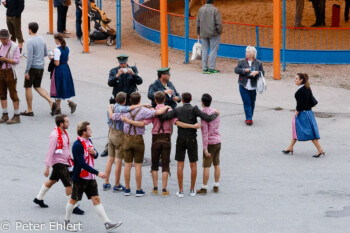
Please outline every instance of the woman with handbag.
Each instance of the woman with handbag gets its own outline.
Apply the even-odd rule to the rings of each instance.
[[[61,99],[67,99],[68,104],[71,110],[71,114],[75,112],[77,106],[70,98],[75,96],[75,90],[73,81],[70,69],[68,64],[69,54],[69,49],[66,45],[66,43],[61,32],[54,35],[55,42],[58,46],[54,51],[54,64],[55,66],[53,79],[54,79],[56,91],[55,95],[56,99],[57,107],[57,114],[61,114]]]
[[[239,74],[238,85],[239,83],[239,89],[243,103],[244,107],[245,115],[246,118],[245,123],[249,126],[253,124],[253,120],[252,120],[255,108],[257,81],[261,74],[265,75],[263,67],[262,62],[256,59],[257,55],[257,50],[251,46],[246,47],[246,58],[239,60],[236,68],[234,73]]]
[[[68,8],[71,4],[71,0],[54,0],[54,5],[57,9],[57,32],[62,33],[65,38],[69,37],[66,35],[71,33],[66,30],[66,21]]]
[[[298,73],[295,78],[295,84],[299,87],[296,93],[295,92],[295,97],[297,104],[294,117],[292,123],[292,137],[291,144],[287,148],[287,149],[282,151],[283,153],[288,154],[290,153],[293,154],[293,147],[297,141],[307,141],[311,140],[315,146],[317,150],[317,154],[313,155],[314,158],[317,158],[325,154],[319,142],[320,137],[317,124],[313,113],[311,109],[317,104],[317,100],[314,97],[311,90],[309,82],[309,78],[307,74],[303,73]]]

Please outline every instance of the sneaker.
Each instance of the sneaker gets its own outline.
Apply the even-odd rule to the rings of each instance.
[[[158,195],[158,189],[153,189],[151,193],[153,195]]]
[[[183,198],[184,197],[184,193],[179,191],[175,194],[180,198]]]
[[[246,125],[250,126],[253,125],[253,121],[251,120],[247,120],[245,121]]]
[[[36,198],[32,201],[37,204],[42,208],[48,208],[48,205],[45,204],[43,200],[39,200]]]
[[[136,197],[141,197],[145,195],[145,193],[141,188],[140,190],[136,190]]]
[[[68,104],[71,110],[71,114],[73,114],[76,110],[77,104],[72,101],[71,100]]]
[[[220,192],[219,191],[219,186],[214,186],[213,188],[213,192],[216,193]]]
[[[78,215],[84,215],[85,212],[82,210],[81,210],[78,206],[74,208],[72,213]]]
[[[8,113],[3,113],[2,118],[0,120],[0,124],[6,123],[9,119]]]
[[[10,125],[10,124],[14,124],[21,123],[20,119],[20,115],[19,114],[15,114],[12,119],[7,121],[6,123]]]
[[[107,183],[109,184],[103,184],[103,191],[107,191],[111,189],[111,184]]]
[[[170,192],[167,190],[163,190],[162,193],[162,197],[166,197],[170,195]]]
[[[108,156],[108,150],[105,150],[101,153],[101,157],[105,157]]]
[[[74,225],[71,223],[70,224],[70,220],[65,220],[64,223],[64,227],[66,231],[73,232],[77,232],[77,230],[76,230]]]
[[[201,189],[196,191],[196,193],[202,195],[206,195],[207,193],[207,189],[203,188],[201,188]]]
[[[120,184],[118,186],[114,186],[113,188],[113,192],[124,191],[125,189],[125,187]]]
[[[122,221],[117,222],[119,223],[114,223],[108,222],[104,224],[107,231],[110,232],[112,230],[118,228],[121,224],[122,226]]]
[[[130,189],[126,189],[125,187],[124,194],[126,196],[130,196],[131,194],[131,190]]]
[[[209,74],[216,74],[220,72],[219,70],[211,69],[208,70]]]
[[[190,190],[190,195],[191,197],[195,197],[196,195],[196,191],[194,190]]]
[[[206,70],[203,70],[203,74],[210,74],[209,70],[208,69],[204,69]]]

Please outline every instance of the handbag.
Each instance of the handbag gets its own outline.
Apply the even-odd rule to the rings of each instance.
[[[262,72],[260,72],[260,76],[257,81],[257,86],[256,90],[257,94],[263,94],[263,92],[265,92],[267,88],[267,85]]]
[[[70,6],[71,4],[71,0],[61,0],[62,5],[66,6]]]
[[[196,59],[200,60],[202,56],[202,47],[200,43],[199,39],[198,37],[198,41],[194,44],[192,51],[192,55],[191,60],[196,60]]]

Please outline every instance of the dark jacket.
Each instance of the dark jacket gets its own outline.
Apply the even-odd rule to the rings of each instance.
[[[210,4],[206,4],[199,9],[196,21],[197,34],[202,38],[212,38],[221,34],[222,34],[222,19],[221,15],[219,11],[214,5]]]
[[[72,150],[73,157],[74,161],[74,166],[73,170],[72,179],[74,181],[79,181],[80,177],[80,174],[82,170],[83,169],[93,174],[98,175],[98,171],[93,168],[86,163],[84,157],[84,148],[82,144],[79,140],[76,140],[73,145]],[[96,150],[95,149],[96,153],[93,159],[97,159],[98,158],[98,154]]]
[[[302,111],[306,111],[311,110],[312,106],[312,93],[311,89],[307,89],[304,85],[303,87],[299,88],[297,92],[295,93],[295,97],[297,104],[296,109],[298,112]]]
[[[181,96],[177,91],[175,87],[172,83],[173,82],[168,82],[167,85],[168,88],[172,90],[173,90],[174,94],[170,97],[166,94],[165,95],[166,99],[164,104],[171,107],[173,109],[178,105],[176,104],[181,102]],[[155,109],[156,105],[154,95],[155,92],[160,91],[164,92],[166,89],[159,79],[158,79],[149,86],[148,94],[148,98],[152,101],[152,107],[154,107]],[[175,96],[179,97],[179,101],[175,102],[172,98],[176,97]]]
[[[54,7],[58,7],[65,6],[62,4],[62,0],[54,0]]]
[[[117,67],[112,69],[111,69],[109,74],[108,85],[113,88],[113,89],[112,93],[114,97],[120,92],[122,91],[126,93],[127,95],[127,105],[130,105],[130,101],[129,98],[131,93],[137,91],[137,85],[138,85],[142,84],[143,80],[139,75],[138,77],[138,71],[136,67],[134,66],[132,67],[128,66],[128,68],[131,68],[135,74],[136,75],[127,74],[123,74],[118,78],[116,78],[116,73],[117,75],[119,68],[120,70],[120,66]]]
[[[178,118],[179,121],[190,124],[194,124],[197,123],[197,117],[200,117],[201,119],[209,122],[215,119],[219,115],[216,113],[209,115],[203,112],[196,106],[192,106],[191,104],[187,103],[181,107],[177,107],[172,111],[168,111],[168,112],[164,114],[159,116],[160,120],[162,121],[169,120],[174,118]],[[185,128],[178,127],[178,138],[180,138],[193,139],[197,137],[197,129],[193,129]]]
[[[239,74],[238,82],[240,86],[246,87],[249,78],[251,81],[251,85],[252,87],[256,87],[257,85],[257,80],[260,76],[260,73],[254,77],[250,77],[250,76],[251,71],[260,71],[265,75],[265,73],[261,61],[255,59],[252,63],[252,66],[250,67],[248,62],[247,59],[240,59],[236,68],[235,69],[235,73],[238,74]],[[251,69],[251,70],[248,74],[247,72],[246,74],[245,69]]]
[[[24,0],[6,0],[6,6],[5,6],[7,9],[6,15],[10,17],[20,17],[24,9]]]
[[[54,59],[51,59],[49,64],[48,67],[48,72],[50,72],[50,79],[52,79],[54,69],[55,69]]]

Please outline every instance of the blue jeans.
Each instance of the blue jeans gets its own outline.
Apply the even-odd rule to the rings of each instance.
[[[240,85],[239,84],[239,89],[241,96],[243,102],[246,119],[247,120],[252,120],[252,119],[254,112],[256,97],[256,90],[248,90],[242,86]]]

